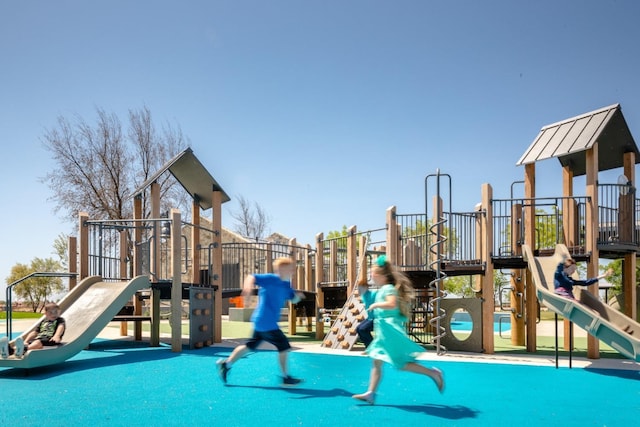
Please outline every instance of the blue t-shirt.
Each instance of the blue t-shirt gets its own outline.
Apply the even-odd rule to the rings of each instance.
[[[254,274],[255,284],[259,287],[258,292],[258,303],[252,315],[251,319],[254,323],[255,330],[261,332],[279,329],[278,323],[281,314],[281,310],[284,306],[285,302],[293,298],[296,292],[291,288],[291,282],[283,280],[276,274],[268,273],[270,274]]]
[[[368,310],[371,304],[375,303],[376,291],[374,290],[368,290],[361,295],[361,299],[366,311],[368,320],[369,319],[373,319],[374,315],[373,310],[371,311]]]

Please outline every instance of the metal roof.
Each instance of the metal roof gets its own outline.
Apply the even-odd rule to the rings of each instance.
[[[222,203],[230,201],[229,197],[216,181],[195,156],[191,148],[187,148],[182,152],[166,163],[162,168],[149,178],[134,192],[133,196],[138,196],[160,176],[168,170],[182,186],[200,206],[204,210],[210,209],[213,203],[212,196],[213,191],[222,191]]]
[[[554,157],[558,158],[562,166],[569,166],[575,176],[580,176],[586,174],[586,151],[590,149],[598,142],[598,171],[603,171],[623,167],[623,154],[627,152],[634,152],[636,164],[640,162],[640,153],[624,118],[619,103],[543,127],[536,138],[517,163],[517,165],[528,164]]]

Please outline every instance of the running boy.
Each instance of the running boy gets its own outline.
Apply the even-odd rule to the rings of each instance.
[[[288,353],[291,347],[288,339],[280,329],[278,323],[283,306],[287,300],[291,300],[294,304],[300,301],[305,295],[295,292],[291,287],[290,278],[294,272],[295,266],[292,260],[288,258],[277,258],[273,264],[275,273],[249,275],[245,278],[242,295],[246,297],[252,295],[254,285],[258,285],[258,302],[251,319],[254,324],[254,330],[251,338],[244,344],[237,346],[227,359],[222,359],[217,362],[219,374],[222,380],[226,385],[229,371],[234,363],[248,352],[256,349],[261,342],[265,341],[274,345],[278,352],[279,362],[282,374],[282,385],[289,386],[298,384],[302,381],[289,375],[287,365]]]

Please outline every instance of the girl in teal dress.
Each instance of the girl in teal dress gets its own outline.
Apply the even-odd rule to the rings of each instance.
[[[375,400],[375,395],[382,376],[382,363],[386,362],[399,369],[428,376],[434,381],[440,392],[444,391],[444,380],[442,372],[436,368],[428,368],[416,362],[417,356],[426,350],[410,339],[406,332],[405,324],[411,315],[411,302],[413,298],[413,290],[410,280],[402,273],[394,269],[384,255],[377,259],[377,264],[372,271],[372,281],[380,287],[376,293],[374,303],[369,306],[369,311],[373,310],[375,338],[367,348],[366,352],[373,360],[368,389],[365,393],[353,395],[353,398],[373,404]]]

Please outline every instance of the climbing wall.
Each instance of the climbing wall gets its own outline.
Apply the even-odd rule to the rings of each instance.
[[[214,289],[206,287],[190,287],[189,313],[190,345],[190,349],[202,348],[213,344],[213,303]]]
[[[342,309],[337,316],[325,337],[321,346],[328,348],[351,350],[358,338],[356,328],[361,322],[367,318],[365,307],[361,300],[359,295],[356,294],[354,285],[354,288]],[[357,263],[358,270],[355,284],[359,283],[362,278],[366,278],[366,255],[368,246],[369,236],[365,236],[361,243],[360,252]]]
[[[356,328],[361,322],[367,318],[364,306],[359,296],[354,293],[347,299],[345,304],[330,328],[323,341],[321,346],[327,348],[351,350],[358,338]]]

